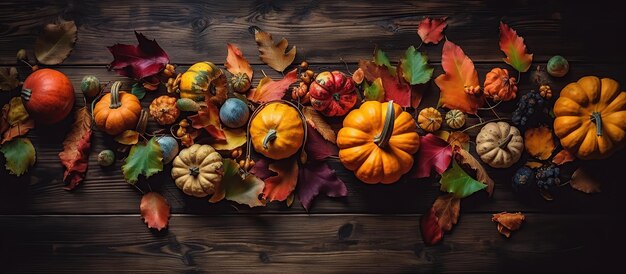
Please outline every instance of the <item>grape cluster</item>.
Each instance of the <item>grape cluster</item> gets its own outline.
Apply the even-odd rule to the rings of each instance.
[[[512,115],[512,121],[515,125],[523,127],[532,126],[538,123],[541,117],[538,117],[538,114],[541,114],[547,111],[545,107],[545,99],[541,96],[539,92],[531,91],[531,92],[524,94],[517,103],[517,107]]]
[[[514,192],[523,192],[529,189],[534,185],[535,181],[535,172],[530,168],[526,166],[523,166],[517,170],[513,177],[512,183],[512,187]]]
[[[560,184],[559,174],[560,172],[559,168],[553,165],[547,166],[537,169],[535,176],[537,185],[540,189],[549,190],[553,189]]]

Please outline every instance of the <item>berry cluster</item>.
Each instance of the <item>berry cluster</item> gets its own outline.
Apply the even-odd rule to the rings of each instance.
[[[512,115],[512,121],[515,125],[523,127],[530,127],[535,125],[543,118],[538,114],[543,114],[547,112],[547,109],[545,107],[545,99],[541,96],[539,92],[531,91],[521,97],[517,104],[517,108],[515,110]]]
[[[551,190],[560,185],[560,178],[559,180],[560,171],[558,167],[551,165],[552,166],[547,166],[537,169],[535,176],[537,182],[537,186],[541,189],[547,190]]]
[[[526,166],[523,166],[517,170],[513,177],[512,184],[513,191],[518,192],[523,192],[531,188],[535,182],[535,174],[534,170]]]

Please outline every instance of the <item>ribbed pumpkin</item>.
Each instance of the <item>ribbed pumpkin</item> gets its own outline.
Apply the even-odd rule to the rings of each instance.
[[[482,161],[495,168],[506,168],[511,166],[519,160],[524,149],[524,145],[523,138],[517,128],[505,122],[490,122],[483,127],[476,138],[476,150]]]
[[[395,182],[413,167],[413,154],[418,151],[420,144],[419,136],[417,132],[417,126],[413,118],[409,113],[402,111],[400,105],[390,102],[381,103],[376,101],[367,101],[361,105],[359,109],[352,110],[345,118],[343,122],[343,128],[338,132],[337,143],[340,150],[339,155],[340,160],[347,169],[354,171],[357,178],[366,183],[371,184],[380,183],[389,184]]]
[[[291,156],[298,152],[305,140],[306,126],[303,117],[293,104],[283,101],[273,101],[261,105],[252,115],[249,126],[249,134],[255,150],[269,158],[277,160],[286,158]]]
[[[178,156],[174,159],[171,174],[178,188],[182,190],[185,194],[196,197],[204,197],[213,194],[218,184],[222,181],[223,173],[223,164],[221,155],[212,147],[208,145],[195,144],[186,149],[181,150]]]
[[[572,152],[580,159],[599,159],[606,158],[625,145],[626,141],[626,92],[619,91],[619,85],[615,80],[608,78],[600,78],[593,76],[586,76],[576,82],[568,84],[562,91],[554,106],[555,119],[554,124],[554,132],[560,140],[562,146]]]
[[[440,128],[443,121],[441,113],[436,109],[432,107],[428,107],[430,108],[425,108],[420,111],[417,120],[419,127],[428,132],[432,132],[436,131]]]
[[[311,84],[309,88],[309,92],[311,99],[311,104],[314,109],[326,116],[342,116],[349,112],[356,103],[357,101],[357,96],[354,81],[339,71],[334,71],[332,72],[326,71],[319,74]]]
[[[104,95],[96,104],[93,110],[93,116],[97,127],[110,135],[117,135],[126,130],[135,128],[139,119],[141,111],[141,107],[138,99],[135,95],[119,90],[122,84],[121,82],[117,81],[111,87],[111,92]]]
[[[24,100],[24,105],[29,114],[33,117],[36,122],[49,125],[59,122],[65,118],[69,114],[73,107],[75,100],[74,88],[70,80],[61,72],[51,69],[39,69],[27,77],[23,84],[22,91],[22,97]]]
[[[447,125],[450,127],[454,129],[458,129],[464,126],[464,125],[466,121],[466,117],[464,113],[460,110],[458,109],[454,109],[447,112],[445,117]]]
[[[484,92],[487,97],[492,98],[496,101],[508,101],[516,98],[516,94],[518,89],[515,77],[509,77],[508,69],[497,68],[493,68],[486,76],[484,84]]]
[[[205,96],[209,96],[209,100],[215,104],[220,105],[227,99],[228,87],[228,81],[222,70],[210,62],[205,61],[203,62],[199,62],[193,65],[184,73],[180,77],[180,81],[178,88],[181,98],[188,98],[197,101],[201,101],[205,100]]]
[[[230,77],[230,83],[232,87],[235,92],[244,93],[251,88],[251,80],[248,75],[248,74],[240,72]]]
[[[168,125],[173,124],[180,115],[180,110],[176,107],[177,98],[164,95],[154,99],[149,106],[150,114],[160,125]]]

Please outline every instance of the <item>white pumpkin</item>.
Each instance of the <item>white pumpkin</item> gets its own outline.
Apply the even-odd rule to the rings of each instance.
[[[482,161],[495,168],[506,168],[511,166],[519,160],[524,149],[523,137],[521,136],[520,132],[516,127],[512,126],[505,122],[492,122],[485,125],[477,136],[476,139],[476,149]]]
[[[466,122],[466,118],[465,114],[461,111],[457,109],[454,109],[447,112],[445,117],[447,125],[454,129],[458,129],[464,126],[465,122]]]
[[[196,197],[205,197],[214,193],[217,185],[221,182],[223,175],[223,163],[221,155],[212,147],[208,145],[193,144],[191,147],[181,150],[178,156],[174,159],[171,174],[178,188],[182,190],[185,194]]]

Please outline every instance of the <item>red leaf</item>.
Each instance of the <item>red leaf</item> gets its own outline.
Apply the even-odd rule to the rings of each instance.
[[[428,44],[429,43],[438,44],[443,37],[442,31],[447,27],[447,23],[445,21],[448,17],[444,17],[439,19],[424,18],[419,24],[417,31],[418,34],[424,43]]]
[[[140,207],[141,215],[145,222],[148,226],[148,228],[153,228],[159,231],[167,227],[169,221],[170,215],[170,205],[164,197],[158,193],[154,192],[149,192],[142,196]]]
[[[424,243],[427,245],[433,245],[439,243],[443,238],[443,230],[439,227],[435,209],[431,207],[428,213],[424,214],[420,219],[420,229]]]
[[[438,225],[442,230],[446,231],[450,231],[455,224],[457,223],[460,211],[460,198],[456,197],[453,193],[449,193],[438,196],[431,209],[434,210],[437,217]]]
[[[449,166],[452,158],[452,148],[450,144],[435,135],[430,133],[420,138],[420,148],[415,158],[416,158],[415,166],[410,177],[413,178],[423,178],[430,177],[431,171],[432,169],[441,175]]]
[[[275,176],[277,173],[269,169],[270,160],[267,158],[261,156],[260,158],[255,161],[255,163],[250,171],[252,174],[256,175],[259,179],[264,180],[265,180],[270,177]]]
[[[225,66],[228,71],[233,74],[242,73],[247,74],[251,82],[253,75],[253,70],[248,61],[244,58],[242,53],[239,48],[234,45],[227,43],[227,48],[228,54],[226,60]]]
[[[528,71],[532,62],[533,54],[528,54],[523,38],[518,36],[515,30],[514,30],[507,25],[500,21],[500,43],[499,41],[500,48],[506,55],[507,57],[502,59],[507,63],[520,72],[524,72]]]
[[[70,131],[67,135],[63,143],[64,150],[58,154],[62,164],[66,167],[63,180],[66,184],[65,190],[72,190],[84,179],[88,164],[91,134],[92,118],[86,107],[84,107],[76,111],[75,116],[75,120]]]
[[[343,181],[338,178],[333,170],[324,162],[314,162],[310,161],[299,170],[298,187],[298,197],[303,207],[308,211],[313,200],[316,197],[321,193],[329,197],[347,197],[348,191]]]
[[[401,71],[396,73],[396,76],[393,76],[387,67],[376,65],[373,61],[359,60],[359,66],[364,72],[365,78],[371,82],[381,77],[385,94],[385,100],[388,101],[392,100],[396,103],[403,107],[411,107],[411,88],[409,84],[405,82],[405,81],[401,74]],[[400,70],[400,66],[398,66],[398,71]]]
[[[307,140],[305,146],[305,150],[307,154],[307,158],[310,160],[323,160],[331,156],[338,154],[338,150],[336,146],[323,138],[319,132],[314,129],[311,125],[307,124]]]
[[[270,77],[266,76],[260,81],[257,87],[251,90],[248,94],[248,99],[256,103],[262,103],[270,101],[279,100],[283,98],[290,85],[297,81],[297,69],[294,69],[285,75],[283,79],[276,81],[272,80]]]
[[[269,170],[276,172],[278,174],[264,180],[265,184],[265,187],[263,191],[263,198],[269,201],[285,201],[295,188],[298,178],[298,165],[296,159],[292,157],[286,159],[280,160],[269,164]]]
[[[114,58],[110,65],[111,69],[113,69],[120,75],[136,79],[142,79],[156,74],[163,70],[170,60],[168,56],[158,44],[155,40],[150,40],[140,33],[135,32],[135,34],[139,43],[137,46],[133,45],[116,44],[108,48]]]
[[[204,128],[209,134],[217,140],[227,140],[224,132],[221,128],[219,117],[219,111],[217,107],[212,103],[208,102],[205,107],[200,109],[197,114],[187,117],[191,120],[193,128],[198,129]]]
[[[554,156],[552,162],[557,165],[560,165],[565,164],[565,163],[574,161],[576,159],[575,155],[570,152],[570,151],[563,149]]]

